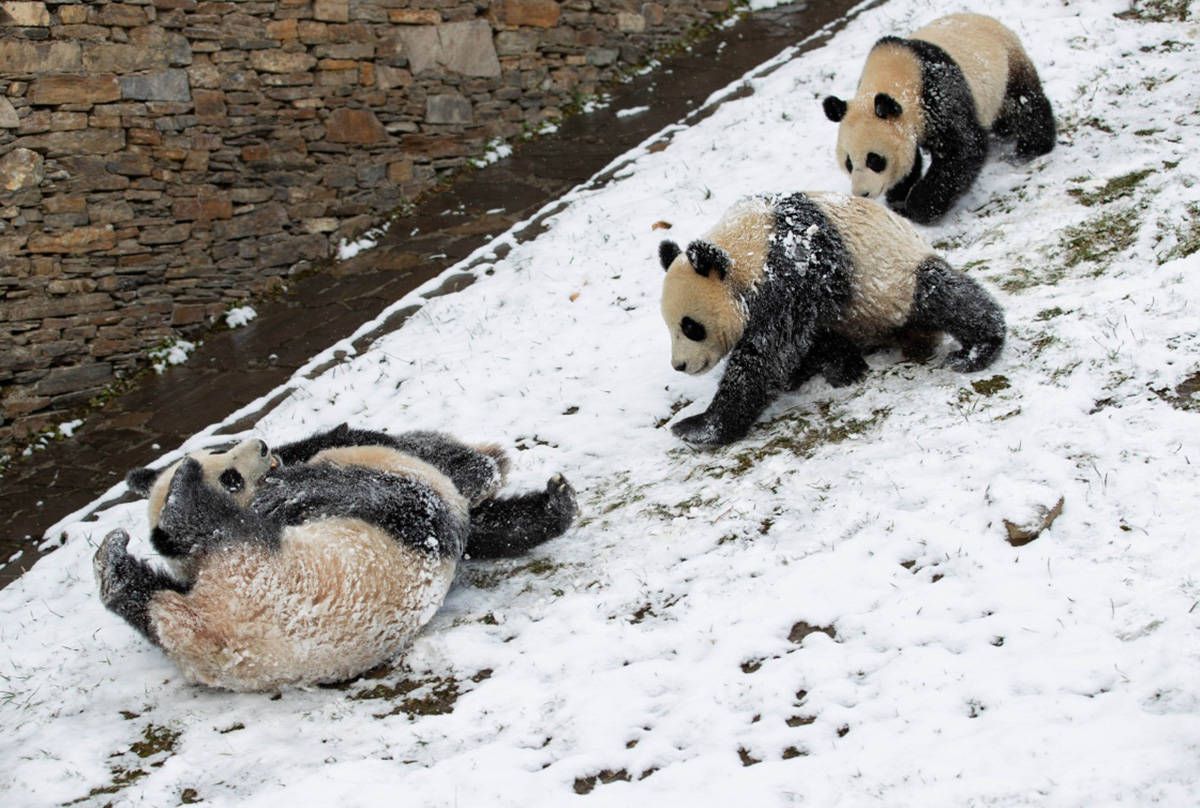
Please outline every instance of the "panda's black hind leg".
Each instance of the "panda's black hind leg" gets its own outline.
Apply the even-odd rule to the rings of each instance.
[[[93,567],[102,602],[106,608],[118,615],[147,638],[157,644],[157,638],[150,623],[149,606],[154,593],[164,590],[185,592],[187,587],[127,552],[128,534],[122,530],[114,530],[106,536],[93,558]]]
[[[991,364],[999,354],[1005,341],[1005,324],[1003,312],[994,299],[973,279],[955,270],[944,259],[931,255],[918,266],[913,305],[906,328],[934,329],[948,333],[960,343],[961,348],[946,359],[946,366],[962,372],[977,371]]]
[[[494,558],[518,555],[543,542],[562,534],[572,523],[578,511],[575,492],[569,482],[560,474],[555,474],[548,482],[544,490],[539,492],[484,500],[470,510],[470,530],[466,553],[475,558]]]
[[[993,125],[993,132],[1002,137],[1015,137],[1017,158],[1028,159],[1048,153],[1054,148],[1056,137],[1056,127],[1050,102],[1044,93],[1039,78],[1032,64],[1021,61],[1013,64],[1010,70],[1002,114]]]

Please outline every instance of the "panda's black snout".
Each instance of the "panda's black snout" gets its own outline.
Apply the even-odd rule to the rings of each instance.
[[[866,198],[870,197],[870,192],[868,191],[864,191],[860,193],[860,196]]]
[[[682,362],[673,365],[675,370],[681,372],[686,372],[686,368],[687,366],[686,362]]]
[[[265,441],[259,440],[259,451],[261,457],[267,457],[269,450],[268,446]]]

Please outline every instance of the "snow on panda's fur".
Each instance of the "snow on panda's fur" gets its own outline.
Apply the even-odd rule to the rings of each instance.
[[[716,446],[741,438],[779,391],[794,389],[819,372],[835,387],[858,381],[868,369],[861,353],[889,342],[911,342],[929,349],[935,332],[947,332],[961,344],[945,361],[950,368],[966,372],[982,369],[994,360],[1004,344],[1004,315],[995,301],[978,284],[935,255],[911,225],[874,201],[835,193],[796,193],[785,196],[751,196],[734,205],[710,231],[683,251],[672,241],[662,241],[658,252],[665,272],[661,308],[671,335],[671,363],[678,372],[702,374],[730,355],[716,393],[706,412],[680,420],[672,430],[688,442]]]
[[[831,95],[822,101],[827,118],[838,123],[837,160],[850,176],[852,194],[874,198],[884,194],[888,204],[916,222],[928,223],[942,216],[975,180],[987,156],[989,131],[1004,137],[1015,137],[1017,157],[1029,158],[1050,152],[1055,144],[1055,125],[1050,104],[1043,92],[1038,74],[1015,34],[993,18],[975,14],[955,14],[937,19],[905,38],[890,36],[879,39],[867,58],[854,98],[847,102]],[[930,166],[922,176],[922,148],[930,154]]]
[[[497,498],[508,461],[496,446],[471,447],[439,433],[412,432],[395,435],[341,427],[271,451],[262,440],[247,440],[226,451],[197,451],[162,472],[136,468],[126,477],[131,489],[148,496],[152,545],[170,565],[171,574],[129,554],[124,530],[110,532],[94,557],[102,602],[166,652],[190,681],[232,690],[253,691],[346,680],[395,656],[433,615],[442,602],[461,556],[496,557],[518,553],[564,532],[576,514],[574,491],[560,474],[551,478],[544,491]]]

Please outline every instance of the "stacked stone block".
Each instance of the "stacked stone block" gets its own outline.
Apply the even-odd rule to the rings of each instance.
[[[154,344],[204,328],[232,304],[279,285],[297,269],[330,256],[337,241],[364,228],[456,169],[494,138],[510,139],[563,111],[688,30],[729,9],[731,0],[236,0],[200,0],[0,0],[0,451],[64,420],[110,383],[135,371]]]

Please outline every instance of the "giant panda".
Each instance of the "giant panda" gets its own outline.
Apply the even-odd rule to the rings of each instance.
[[[552,477],[543,491],[498,498],[508,464],[498,446],[471,447],[438,432],[412,432],[393,435],[342,426],[272,451],[262,440],[246,440],[229,449],[196,451],[161,472],[139,467],[126,475],[129,488],[148,497],[152,546],[167,560],[170,572],[153,566],[127,552],[128,535],[120,529],[109,533],[93,557],[102,603],[166,652],[190,681],[229,690],[260,691],[347,680],[397,655],[441,605],[463,553],[482,558],[516,554],[564,532],[577,514],[574,491],[561,474]]]
[[[874,201],[837,193],[797,193],[745,198],[730,208],[718,223],[684,250],[671,240],[660,242],[659,257],[665,271],[660,308],[671,337],[671,363],[676,371],[699,375],[730,356],[712,402],[703,413],[685,418],[671,428],[688,443],[719,446],[741,438],[776,395],[820,373],[835,387],[858,381],[867,369],[862,352],[894,341],[927,341],[939,331],[955,337],[961,347],[947,356],[946,365],[963,373],[982,369],[994,361],[1004,345],[1005,325],[1001,308],[983,288],[933,253],[913,226]]]
[[[955,14],[937,19],[905,38],[889,36],[877,40],[867,59],[854,98],[848,102],[831,95],[822,101],[826,117],[839,124],[836,153],[838,162],[850,176],[852,194],[874,198],[884,194],[889,205],[916,222],[929,223],[942,216],[972,184],[986,159],[989,131],[1004,137],[1015,136],[1017,157],[1029,158],[1050,152],[1055,142],[1055,125],[1049,101],[1043,93],[1038,74],[1015,34],[993,18],[975,14]],[[930,155],[929,169],[922,174],[922,148]]]

